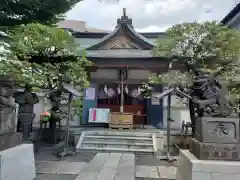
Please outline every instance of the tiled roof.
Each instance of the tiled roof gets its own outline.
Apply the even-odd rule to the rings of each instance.
[[[239,3],[227,14],[228,15],[224,17],[221,21],[221,23],[227,25],[225,24],[229,24],[227,23],[234,18],[240,11],[240,3]]]

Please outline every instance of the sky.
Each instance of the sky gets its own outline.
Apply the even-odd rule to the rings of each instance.
[[[190,22],[197,21],[201,22],[207,20],[216,20],[220,21],[225,17],[236,4],[239,0],[118,0],[84,0],[80,2],[72,9],[66,14],[66,19],[72,20],[76,20],[85,21],[87,24],[87,26],[105,30],[113,30],[116,25],[117,19],[122,16],[123,12],[122,8],[126,8],[127,15],[132,19],[134,28],[140,32],[155,32],[164,31],[168,28],[175,24],[186,22]]]

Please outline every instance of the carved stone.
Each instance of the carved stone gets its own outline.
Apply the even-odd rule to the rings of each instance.
[[[193,138],[194,139],[190,139],[189,143],[190,149],[189,149],[192,154],[200,160],[211,160],[236,161],[240,161],[240,144],[213,143],[204,143],[197,140]]]
[[[7,76],[0,76],[0,132],[14,132],[15,130],[15,107],[16,107],[13,101],[13,97],[12,99],[14,88],[14,80]]]
[[[229,144],[236,143],[240,143],[239,124],[239,119],[237,118],[230,118],[210,117],[201,117],[203,118],[198,118],[196,121],[196,129],[195,136],[196,140],[197,140],[204,143],[224,143]]]

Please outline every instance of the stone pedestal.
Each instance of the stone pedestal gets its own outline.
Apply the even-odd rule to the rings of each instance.
[[[176,180],[239,180],[240,178],[240,162],[234,161],[221,161],[203,160],[199,160],[194,156],[187,150],[180,150],[180,157],[178,169],[177,168]]]
[[[200,160],[215,160],[240,161],[240,144],[236,144],[220,143],[207,143],[201,142],[193,138],[194,139],[189,139],[189,147],[190,152]]]
[[[196,120],[196,127],[195,138],[201,142],[206,143],[223,143],[227,144],[240,143],[240,135],[239,130],[240,126],[238,117],[231,117],[233,118],[228,117],[224,118],[216,117],[201,117]]]
[[[14,147],[21,144],[22,142],[22,134],[17,132],[12,133],[8,132],[10,133],[4,133],[0,134],[0,151],[10,148]]]
[[[36,176],[35,162],[34,158],[33,145],[31,144],[22,144],[2,151],[0,151],[0,180],[33,180]]]

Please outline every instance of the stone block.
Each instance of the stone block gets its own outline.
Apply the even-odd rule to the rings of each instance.
[[[0,168],[0,180],[32,180],[36,177],[36,173],[34,156],[33,145],[31,144],[22,144],[2,151],[0,151],[0,163],[1,161]]]
[[[37,173],[44,174],[63,174],[74,175],[78,175],[82,170],[85,167],[86,163],[84,162],[76,162],[58,161],[41,161],[36,163],[36,169]]]
[[[225,144],[219,143],[204,143],[197,140],[193,138],[189,140],[190,152],[199,159],[202,160],[221,160],[236,161],[240,161],[240,144],[229,144],[223,143]]]
[[[169,167],[165,166],[158,166],[158,170],[160,175],[160,179],[170,179],[168,180],[173,179],[171,180],[176,179],[176,169],[177,171],[176,167],[172,166],[167,166]]]
[[[201,179],[208,180],[224,180],[228,179],[235,180],[240,179],[240,162],[236,161],[224,161],[204,160],[199,160],[194,156],[187,150],[180,150],[180,163],[177,170],[176,180],[203,180]]]
[[[15,133],[6,133],[0,134],[0,151],[11,148],[15,146],[20,145],[22,142],[22,134],[17,132],[13,132]]]
[[[212,173],[212,179],[210,180],[239,180],[240,178],[240,174],[229,174],[225,173],[227,174],[219,173]]]
[[[198,118],[196,121],[196,127],[195,138],[201,142],[206,143],[223,143],[228,144],[238,143],[240,142],[239,123],[239,118],[229,118],[209,117],[201,117],[203,118]]]

